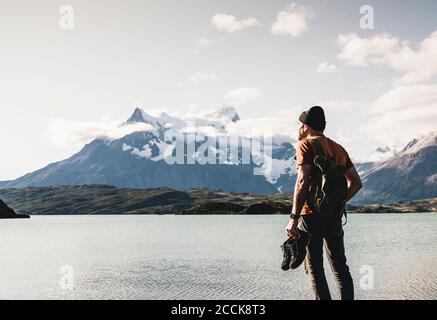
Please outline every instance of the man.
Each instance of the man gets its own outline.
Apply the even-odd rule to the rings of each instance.
[[[331,298],[323,267],[323,242],[325,247],[328,259],[342,300],[354,300],[354,294],[353,281],[346,260],[341,219],[338,223],[333,223],[325,219],[320,213],[312,212],[307,202],[308,193],[312,182],[311,177],[313,170],[317,170],[314,164],[314,160],[317,151],[313,149],[311,140],[317,139],[325,154],[334,160],[337,164],[346,168],[345,176],[347,181],[347,201],[354,197],[362,186],[361,180],[348,155],[344,148],[323,134],[326,126],[325,114],[321,107],[315,106],[302,113],[299,118],[299,141],[296,154],[297,179],[294,194],[293,209],[290,221],[286,227],[287,237],[299,237],[299,229],[310,234],[310,239],[306,248],[305,270],[309,278],[314,298],[318,300],[330,300]]]

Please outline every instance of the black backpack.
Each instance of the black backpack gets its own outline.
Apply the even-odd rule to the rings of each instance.
[[[311,174],[311,183],[307,198],[307,203],[309,207],[313,212],[321,214],[329,223],[337,223],[341,221],[344,214],[347,220],[345,205],[347,197],[347,192],[348,188],[347,181],[345,176],[346,168],[340,165],[333,159],[327,155],[325,153],[318,139],[310,140],[315,153],[314,164]]]

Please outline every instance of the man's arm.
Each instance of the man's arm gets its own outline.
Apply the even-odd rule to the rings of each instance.
[[[310,184],[311,165],[307,164],[304,164],[297,167],[297,178],[294,191],[293,202],[293,206],[292,213],[299,215],[301,212],[306,200]],[[288,237],[297,237],[298,233],[297,229],[298,219],[290,219],[290,221],[286,228],[286,232]]]
[[[362,182],[360,177],[358,173],[355,168],[356,167],[352,167],[346,171],[345,176],[347,180],[348,184],[347,200],[345,201],[347,202],[353,198],[358,192],[362,187]]]
[[[293,202],[293,206],[292,213],[299,215],[301,212],[306,200],[310,184],[311,165],[307,164],[302,164],[297,169],[297,178],[294,191]]]

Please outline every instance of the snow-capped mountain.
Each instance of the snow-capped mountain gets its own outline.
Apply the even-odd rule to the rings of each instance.
[[[354,166],[358,173],[361,177],[365,175],[368,171],[374,168],[377,164],[376,162],[357,162],[353,161]]]
[[[113,140],[97,139],[88,144],[79,152],[66,160],[51,164],[46,167],[17,179],[3,184],[2,188],[38,186],[91,184],[106,184],[118,187],[141,188],[169,187],[182,190],[183,189],[205,187],[227,191],[235,191],[255,193],[272,193],[292,190],[295,177],[293,157],[295,153],[292,138],[276,136],[260,138],[243,134],[239,135],[237,129],[240,118],[235,108],[227,106],[203,115],[178,117],[165,113],[152,116],[140,108],[136,108],[130,118],[121,125],[126,126],[142,123],[150,124],[151,129],[133,132],[121,138]],[[232,125],[232,134],[227,130]]]
[[[363,175],[363,182],[364,186],[353,202],[358,203],[389,203],[429,198],[437,196],[437,131],[434,131],[413,140],[403,149],[394,156],[385,161],[380,163]]]
[[[153,116],[147,113],[142,108],[136,108],[131,116],[125,124],[144,123],[151,124],[155,129],[167,128],[171,128],[180,130],[185,128],[190,125],[198,127],[205,127],[209,126],[223,131],[230,122],[237,123],[240,119],[240,118],[235,108],[230,106],[225,106],[213,112],[202,115],[194,116],[187,116],[183,118],[178,118],[162,111],[158,116]]]

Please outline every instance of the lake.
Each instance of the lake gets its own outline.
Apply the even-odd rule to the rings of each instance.
[[[286,216],[37,216],[24,220],[0,220],[0,299],[312,299],[303,267],[293,271],[281,271],[280,266],[282,255],[279,247],[285,238]],[[355,282],[357,299],[437,299],[437,214],[418,214],[362,214],[350,215],[345,230],[345,240],[349,263]],[[334,297],[336,292],[328,265],[326,271]]]

